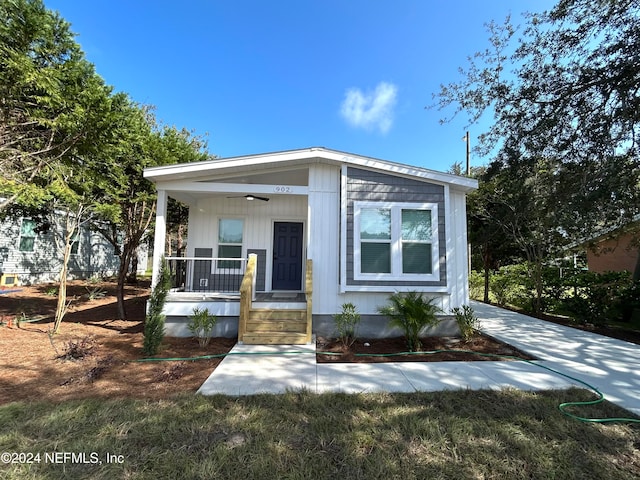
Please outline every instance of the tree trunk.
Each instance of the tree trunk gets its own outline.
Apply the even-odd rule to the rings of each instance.
[[[137,281],[138,258],[137,252],[133,252],[131,259],[128,278],[129,283],[135,284]]]
[[[483,300],[485,303],[489,303],[489,295],[490,287],[489,282],[490,276],[489,253],[488,248],[485,244],[485,248],[483,253],[484,275],[484,295]]]
[[[120,258],[120,262],[117,281],[116,294],[118,318],[121,320],[127,320],[126,308],[125,306],[124,289],[128,271],[128,266],[130,262],[130,249],[127,243],[123,247]]]
[[[66,312],[67,306],[66,301],[68,262],[70,257],[71,249],[70,237],[68,237],[65,246],[63,254],[63,262],[60,273],[57,305],[54,320],[53,334],[57,333],[60,327],[61,322]]]

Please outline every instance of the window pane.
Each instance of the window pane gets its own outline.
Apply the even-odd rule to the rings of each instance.
[[[80,238],[78,234],[75,234],[72,240],[71,249],[71,255],[77,255],[78,253]]]
[[[373,208],[364,208],[360,210],[360,235],[361,239],[380,239],[389,240],[391,237],[391,212],[389,209]]]
[[[360,257],[361,261],[361,273],[391,273],[391,245],[388,243],[374,243],[362,242],[361,245]]]
[[[219,243],[239,243],[241,244],[243,240],[242,236],[243,232],[243,219],[219,219]]]
[[[402,261],[403,273],[408,274],[412,273],[417,274],[432,274],[432,251],[431,244],[419,243],[402,243]]]
[[[218,250],[218,258],[241,258],[242,254],[242,247],[233,245],[219,245]],[[237,269],[241,268],[241,262],[229,261],[218,261],[217,268],[226,268]]]
[[[426,241],[431,239],[431,212],[428,210],[406,210],[402,209],[402,240]]]
[[[34,221],[30,219],[23,219],[21,227],[21,230],[20,235],[23,236],[31,237],[35,237],[35,221]]]
[[[33,252],[34,250],[34,242],[35,238],[33,237],[21,237],[20,239],[19,250],[23,252]]]

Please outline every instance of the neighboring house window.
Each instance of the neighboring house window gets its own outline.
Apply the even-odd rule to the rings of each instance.
[[[30,219],[23,219],[22,221],[20,233],[19,250],[22,252],[33,252],[34,250],[36,234],[35,232],[36,222]]]
[[[354,278],[362,280],[370,279],[391,280],[439,280],[437,217],[437,204],[431,203],[418,204],[410,203],[354,202]]]
[[[79,232],[75,232],[71,240],[71,250],[70,254],[73,255],[77,255],[78,253],[79,248],[80,238]]]
[[[218,240],[218,258],[242,258],[243,231],[244,221],[241,219],[219,219]],[[241,268],[240,262],[228,261],[219,261],[217,267],[227,269],[237,269]]]

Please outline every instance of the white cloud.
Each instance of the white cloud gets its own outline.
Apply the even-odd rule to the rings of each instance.
[[[392,125],[393,121],[393,109],[396,103],[397,91],[397,87],[390,83],[382,82],[378,84],[373,92],[363,93],[359,88],[352,88],[346,91],[345,97],[341,105],[340,113],[347,122],[353,126],[368,129],[377,129],[382,133],[388,132]]]

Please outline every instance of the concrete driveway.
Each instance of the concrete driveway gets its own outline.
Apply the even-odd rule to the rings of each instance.
[[[467,389],[500,389],[509,387],[527,390],[542,390],[566,388],[572,386],[585,387],[581,384],[537,365],[545,366],[581,380],[599,389],[608,400],[640,415],[640,346],[626,342],[566,327],[477,302],[470,303],[480,320],[482,331],[536,357],[536,362],[403,362],[371,364],[316,364],[315,345],[293,346],[272,346],[236,345],[200,388],[197,392],[203,394],[249,395],[259,393],[282,393],[289,390],[304,389],[315,393],[332,392],[404,392]]]

